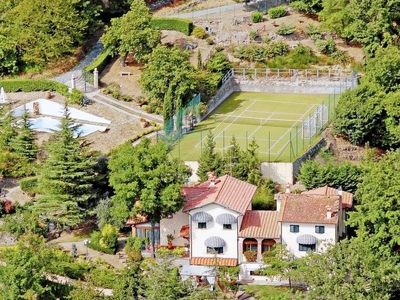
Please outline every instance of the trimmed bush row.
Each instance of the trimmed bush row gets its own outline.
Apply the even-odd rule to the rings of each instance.
[[[108,64],[111,60],[112,56],[107,52],[102,52],[94,61],[85,67],[85,71],[91,73],[93,72],[96,67],[98,71],[99,71],[99,73],[103,71],[104,69]]]
[[[6,79],[4,80],[0,80],[0,86],[2,86],[6,92],[22,92],[45,91],[55,91],[59,93],[68,98],[69,101],[73,103],[80,104],[83,97],[83,95],[78,89],[73,89],[72,93],[67,92],[69,87],[59,82],[43,79]]]
[[[175,18],[153,18],[150,23],[151,27],[161,30],[173,30],[181,32],[189,36],[191,33],[193,29],[193,23],[191,20]]]

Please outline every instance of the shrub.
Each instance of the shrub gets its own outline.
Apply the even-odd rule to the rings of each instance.
[[[263,40],[263,42],[268,44],[269,43],[271,42],[271,37],[269,36],[265,36]]]
[[[220,45],[217,45],[215,48],[216,51],[218,52],[222,52],[224,49],[224,47]]]
[[[257,252],[253,250],[248,250],[243,253],[248,263],[249,262],[256,262],[257,258]]]
[[[296,28],[292,24],[288,24],[282,23],[276,32],[277,34],[282,35],[289,35],[295,32]]]
[[[88,276],[91,283],[95,286],[106,288],[114,288],[116,284],[117,282],[118,284],[118,277],[116,273],[111,269],[101,266],[102,267],[97,267],[92,270]]]
[[[15,208],[12,202],[12,201],[6,199],[2,201],[2,212],[5,214],[10,214],[15,212]]]
[[[263,13],[259,11],[254,11],[251,15],[251,21],[254,23],[259,23],[263,21]]]
[[[205,38],[207,33],[206,32],[204,28],[200,27],[195,27],[193,30],[192,35],[199,39],[203,39]]]
[[[118,237],[118,229],[114,227],[110,224],[105,224],[101,231],[101,236],[100,241],[99,241],[101,246],[107,248],[115,248],[117,243]]]
[[[250,39],[255,40],[258,36],[258,35],[257,31],[250,31],[249,35]]]
[[[271,8],[268,11],[268,16],[272,19],[278,18],[282,17],[286,15],[286,8],[283,6],[279,6]]]
[[[213,45],[214,43],[213,39],[212,38],[208,38],[207,37],[206,42],[208,45]]]
[[[175,18],[152,18],[150,25],[153,29],[154,28],[161,30],[173,30],[181,32],[189,36],[191,33],[193,29],[193,23],[191,20]]]
[[[320,40],[316,42],[316,44],[317,50],[324,54],[329,55],[331,55],[337,51],[337,49],[335,41],[333,39],[330,39],[326,40]]]
[[[162,258],[166,258],[170,256],[172,252],[172,251],[167,248],[163,247],[158,249],[157,248],[157,252],[156,250],[157,257]]]
[[[116,247],[112,248],[107,248],[100,245],[101,233],[102,232],[96,231],[92,232],[90,242],[90,243],[87,244],[88,247],[97,251],[103,252],[107,254],[115,254],[116,250]]]
[[[177,247],[172,250],[172,255],[176,257],[184,257],[184,256],[186,252],[184,248],[180,247]]]
[[[37,190],[38,182],[38,178],[36,177],[27,177],[29,178],[24,178],[20,180],[19,179],[19,184],[22,191],[26,192],[28,195],[32,195],[36,194]]]
[[[306,35],[312,36],[316,34],[320,34],[321,33],[320,28],[318,25],[313,25],[315,24],[311,23],[306,26],[305,34],[308,34]]]

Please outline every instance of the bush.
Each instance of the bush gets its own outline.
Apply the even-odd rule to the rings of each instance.
[[[205,38],[207,33],[206,32],[204,28],[200,27],[195,27],[193,30],[192,35],[199,39],[203,39]]]
[[[153,29],[154,28],[161,30],[173,30],[181,32],[189,36],[191,33],[193,29],[193,23],[191,20],[175,18],[152,18],[150,25]]]
[[[73,103],[80,104],[83,97],[83,95],[79,90],[75,89],[70,94],[68,91],[68,86],[65,85],[59,82],[43,79],[7,79],[3,80],[0,80],[0,85],[8,92],[21,92],[44,91],[55,91],[59,93],[68,98],[69,101]]]
[[[268,12],[268,16],[272,19],[278,18],[282,17],[286,15],[286,8],[283,6],[277,6],[279,7],[274,7],[269,9]]]
[[[102,252],[108,254],[115,254],[116,250],[116,247],[112,248],[107,248],[100,245],[101,233],[102,232],[96,231],[95,231],[91,234],[90,243],[87,244],[88,247],[94,250]]]
[[[208,45],[213,45],[214,43],[213,39],[211,38],[207,38],[206,41]]]
[[[97,267],[92,270],[89,275],[89,280],[94,286],[106,288],[115,288],[115,286],[118,282],[118,277],[116,273],[111,269],[101,266],[102,267]]]
[[[320,40],[316,42],[316,44],[317,50],[324,54],[329,55],[331,55],[337,51],[337,49],[335,41],[333,39],[330,39],[326,40]]]
[[[109,248],[111,249],[116,247],[118,238],[118,229],[110,224],[105,224],[101,231],[101,237],[99,241],[99,243],[102,247]]]
[[[251,15],[251,21],[254,23],[259,23],[263,21],[263,13],[259,11],[254,11]]]
[[[172,255],[179,258],[180,257],[184,257],[186,252],[184,248],[180,247],[177,247],[172,250]]]
[[[257,31],[250,31],[249,35],[250,39],[254,40],[259,36],[257,32]]]
[[[295,32],[296,29],[294,25],[282,23],[276,32],[277,34],[282,35],[289,35]]]
[[[24,178],[20,180],[19,179],[19,184],[22,191],[26,192],[28,195],[32,195],[36,194],[37,190],[38,182],[38,178],[36,177],[27,177],[29,178]]]

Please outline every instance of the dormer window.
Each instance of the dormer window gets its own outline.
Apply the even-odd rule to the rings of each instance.
[[[198,227],[196,228],[201,229],[206,229],[207,227],[207,223],[205,222],[198,222]]]

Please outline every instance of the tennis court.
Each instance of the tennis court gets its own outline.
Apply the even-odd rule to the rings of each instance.
[[[216,150],[223,152],[227,150],[233,135],[240,145],[242,150],[246,149],[248,145],[254,138],[258,144],[261,158],[265,161],[292,161],[299,152],[309,146],[313,141],[313,135],[304,135],[304,121],[315,113],[322,104],[326,107],[326,122],[329,117],[329,110],[333,111],[335,103],[327,102],[328,95],[304,94],[273,94],[241,92],[233,94],[221,104],[213,114],[196,126],[194,130],[183,137],[175,147],[172,153],[184,160],[197,160],[205,146],[207,135],[211,129],[216,145]]]

